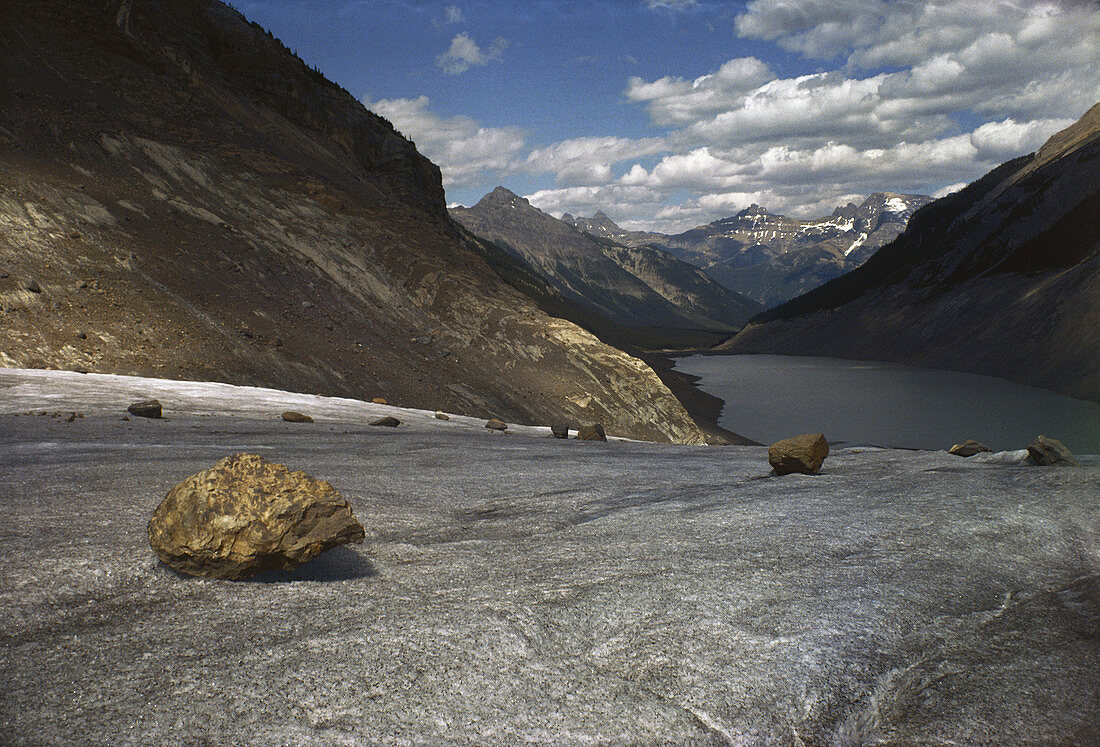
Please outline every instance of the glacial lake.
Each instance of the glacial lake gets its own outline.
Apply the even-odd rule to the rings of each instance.
[[[1039,434],[1057,438],[1077,454],[1100,455],[1100,405],[993,377],[889,363],[794,356],[756,355],[710,356],[698,355],[675,359],[676,370],[701,377],[696,386],[726,402],[719,421],[720,426],[765,444],[800,433],[823,432],[831,443],[925,449],[945,449],[970,437],[998,451],[1024,448]]]

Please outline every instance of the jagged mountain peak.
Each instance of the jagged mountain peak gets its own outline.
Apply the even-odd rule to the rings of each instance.
[[[585,233],[604,238],[610,238],[618,241],[628,236],[630,232],[626,231],[619,226],[602,210],[597,210],[595,214],[588,218],[580,217],[574,219],[570,215],[568,221],[564,215],[563,219],[575,228]]]
[[[479,201],[477,205],[492,205],[496,204],[513,205],[523,205],[530,206],[529,201],[503,186],[498,186]]]
[[[746,217],[756,215],[769,215],[770,213],[766,208],[753,202],[750,206],[740,211],[737,215],[739,217]]]
[[[593,226],[601,228],[610,232],[619,233],[624,232],[608,215],[599,209],[587,222]]]

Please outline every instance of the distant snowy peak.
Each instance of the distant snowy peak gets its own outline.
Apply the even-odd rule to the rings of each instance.
[[[762,206],[753,204],[730,216],[676,235],[657,238],[645,237],[638,242],[647,241],[699,266],[728,287],[769,305],[786,300],[857,266],[902,232],[913,213],[933,199],[927,196],[880,192],[869,195],[861,204],[851,203],[838,207],[825,217],[805,220],[770,212]]]
[[[626,236],[630,233],[621,228],[602,211],[598,211],[590,218],[581,217],[575,218],[567,213],[562,216],[562,220],[577,229],[594,236],[613,239],[618,239]]]
[[[884,220],[896,220],[907,221],[916,210],[932,201],[931,196],[919,195],[879,192],[871,195],[861,204],[850,203],[846,206],[837,208],[834,212],[834,216],[842,215],[864,220],[872,220],[880,217]]]
[[[779,232],[787,231],[794,221],[786,216],[769,213],[767,209],[754,203],[733,216],[716,221],[708,225],[731,236],[740,232],[760,240],[777,236]]]

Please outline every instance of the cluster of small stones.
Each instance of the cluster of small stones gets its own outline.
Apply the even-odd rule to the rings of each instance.
[[[1030,461],[1036,466],[1081,466],[1075,456],[1060,440],[1040,435],[1026,447]],[[968,439],[961,444],[955,444],[947,452],[961,457],[969,457],[979,453],[992,451],[988,446],[972,439]]]

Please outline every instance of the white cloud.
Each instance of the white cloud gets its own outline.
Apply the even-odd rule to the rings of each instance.
[[[460,8],[454,5],[444,7],[444,22],[448,24],[459,23],[464,20],[463,14]]]
[[[527,197],[545,211],[589,215],[601,209],[626,228],[676,232],[729,215],[755,202],[775,211],[802,218],[823,216],[849,201],[859,202],[874,191],[898,191],[941,195],[951,193],[1008,158],[1034,150],[1052,134],[1068,124],[1069,120],[1056,119],[1019,122],[1008,119],[985,124],[968,133],[913,142],[902,141],[886,147],[858,147],[837,140],[803,148],[785,145],[743,146],[726,150],[701,147],[682,153],[667,154],[648,170],[638,162],[610,177],[603,171],[599,178],[585,179],[557,189],[541,190]]]
[[[667,190],[682,188],[698,191],[714,189],[726,189],[736,182],[739,173],[743,173],[744,168],[735,162],[714,156],[708,147],[701,147],[687,153],[665,156],[648,174],[638,163],[622,178],[621,183],[642,183],[652,187]]]
[[[1022,154],[1036,151],[1048,139],[1054,134],[1072,124],[1072,119],[1043,119],[1026,122],[1017,122],[1010,118],[1000,122],[989,122],[975,129],[970,135],[971,142],[985,161],[1005,161]]]
[[[683,130],[689,142],[711,145],[729,145],[752,142],[788,142],[805,139],[818,141],[855,136],[870,142],[882,143],[913,134],[908,123],[885,120],[876,112],[881,100],[879,90],[886,76],[852,80],[836,72],[806,75],[788,79],[775,79],[757,88],[716,114],[698,118]]]
[[[629,139],[610,136],[606,137],[584,137],[562,141],[549,146],[531,151],[523,163],[527,169],[534,172],[553,172],[559,182],[577,185],[607,182],[611,177],[611,166],[625,160],[638,158],[667,150],[667,145],[660,138]]]
[[[660,125],[684,124],[695,120],[702,116],[727,110],[731,106],[743,100],[746,95],[761,85],[772,79],[773,75],[767,64],[754,57],[730,59],[714,73],[702,76],[690,81],[681,78],[665,77],[652,82],[647,82],[638,76],[630,78],[626,92],[627,98],[632,101],[647,102],[650,115],[654,122]]]
[[[959,182],[943,187],[933,192],[931,196],[937,198],[941,198],[957,192],[964,188],[968,185],[968,182]]]
[[[737,32],[744,37],[777,41],[781,47],[815,58],[830,58],[847,50],[860,39],[874,34],[876,27],[882,23],[887,13],[886,4],[880,0],[800,0],[796,3],[789,0],[753,0],[736,20]]]
[[[500,36],[494,40],[488,50],[482,50],[473,38],[465,32],[461,32],[452,39],[449,49],[436,59],[436,65],[444,70],[448,74],[458,74],[467,70],[472,66],[484,66],[491,60],[499,58],[508,45],[508,41]]]
[[[373,101],[363,100],[366,107],[390,120],[396,128],[412,139],[422,153],[440,166],[445,187],[460,185],[499,175],[514,168],[525,145],[525,133],[517,127],[489,128],[480,126],[476,120],[465,116],[443,117],[429,110],[430,101],[425,95],[414,99],[398,99]]]

